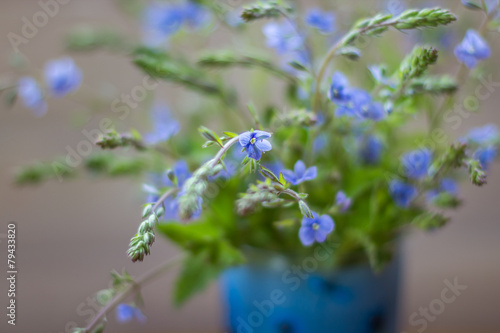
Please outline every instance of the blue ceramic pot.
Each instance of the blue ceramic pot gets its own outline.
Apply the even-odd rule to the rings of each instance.
[[[396,333],[397,325],[397,299],[399,274],[399,264],[396,259],[378,274],[373,273],[368,265],[355,266],[332,272],[320,272],[315,258],[307,258],[298,264],[292,264],[284,258],[274,256],[266,261],[234,268],[227,271],[221,276],[221,289],[225,311],[226,332],[239,333],[370,333]]]

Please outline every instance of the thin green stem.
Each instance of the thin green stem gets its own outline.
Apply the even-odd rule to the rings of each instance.
[[[185,254],[180,254],[175,257],[170,259],[158,266],[154,268],[150,271],[138,279],[133,283],[127,287],[117,295],[101,309],[88,325],[85,329],[85,333],[90,333],[99,325],[106,315],[122,302],[133,292],[140,289],[140,288],[159,277],[168,271],[173,267],[180,262],[185,258]]]
[[[449,102],[453,97],[449,96],[441,99],[441,100],[436,109],[437,110],[431,118],[430,121],[429,131],[430,133],[440,126],[441,121],[443,113],[447,110],[447,106]],[[461,61],[453,75],[453,79],[457,81],[458,87],[462,86],[466,77],[465,72],[467,68]],[[486,14],[478,30],[479,34],[482,35],[484,34],[488,24],[490,16]]]
[[[219,151],[214,158],[208,163],[210,163],[210,167],[215,167],[220,161],[222,157],[227,151],[231,146],[239,140],[239,136],[236,136],[228,141]]]

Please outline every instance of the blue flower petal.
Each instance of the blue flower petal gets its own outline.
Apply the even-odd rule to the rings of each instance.
[[[322,232],[327,234],[333,231],[334,227],[334,222],[332,218],[328,215],[325,214],[320,217],[319,218],[319,228],[318,230],[322,231]]]
[[[271,133],[264,131],[258,130],[254,130],[253,133],[253,137],[258,140],[261,139],[266,139],[271,137]]]
[[[252,133],[250,132],[244,132],[239,135],[239,142],[242,147],[246,147],[249,145],[250,141],[252,138]]]
[[[315,233],[313,229],[310,227],[304,226],[300,228],[299,233],[299,238],[303,245],[308,246],[312,245],[314,243],[315,239]]]
[[[266,152],[271,150],[272,148],[272,147],[271,143],[267,140],[258,140],[255,144],[256,147],[262,151]]]
[[[296,177],[294,172],[290,170],[283,170],[282,172],[284,177],[286,181],[292,183],[293,185],[297,185],[297,177]]]
[[[313,180],[317,177],[317,167],[315,166],[308,168],[305,172],[302,178],[304,181]]]
[[[299,160],[295,163],[294,167],[294,171],[297,178],[302,179],[306,169],[304,162],[300,160]]]

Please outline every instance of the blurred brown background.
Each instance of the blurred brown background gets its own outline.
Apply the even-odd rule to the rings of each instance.
[[[48,114],[39,120],[18,104],[12,109],[0,107],[0,232],[7,232],[7,222],[14,221],[18,223],[18,314],[16,327],[7,326],[4,313],[0,322],[0,332],[42,332],[63,333],[73,322],[83,327],[94,310],[87,302],[92,293],[107,287],[110,269],[126,269],[136,277],[173,255],[177,250],[160,239],[155,243],[152,255],[144,263],[132,264],[125,253],[130,236],[135,232],[139,220],[138,208],[142,203],[140,181],[120,180],[84,179],[60,182],[52,181],[37,187],[18,188],[12,185],[13,173],[16,167],[38,160],[47,160],[65,152],[65,146],[75,147],[84,137],[81,132],[82,127],[70,126],[81,103],[97,89],[108,89],[100,83],[106,79],[118,88],[113,95],[126,93],[142,82],[143,76],[129,65],[128,59],[101,52],[88,56],[79,54],[72,56],[84,70],[84,86],[76,96],[58,100],[51,100]],[[401,305],[401,321],[407,332],[417,332],[408,322],[409,316],[440,296],[445,280],[457,279],[469,288],[434,321],[430,323],[426,332],[500,332],[500,221],[500,168],[497,164],[491,168],[488,185],[480,189],[464,183],[460,194],[466,204],[453,216],[453,222],[442,230],[426,234],[415,233],[404,242],[404,280]],[[216,283],[181,309],[173,309],[170,300],[174,271],[166,276],[143,289],[146,305],[145,313],[149,318],[146,324],[118,325],[112,317],[107,332],[221,332],[221,311]],[[112,27],[137,35],[137,27],[118,10],[113,1],[74,0],[60,6],[59,13],[50,19],[27,44],[19,46],[35,74],[47,60],[65,54],[61,41],[68,28],[77,23],[92,23]],[[11,54],[11,47],[7,37],[9,31],[19,34],[23,24],[22,17],[30,17],[41,9],[38,1],[2,0],[0,7],[0,73],[13,73],[7,65]],[[468,128],[489,122],[500,123],[500,94],[496,93],[485,103],[481,114],[474,114],[453,135],[464,134]],[[110,110],[101,109],[102,114],[85,119],[83,128],[93,129],[103,116],[117,118]],[[156,90],[168,101],[178,93],[177,89],[163,86]],[[6,271],[5,240],[1,239],[0,271]],[[7,300],[5,278],[0,285],[0,304],[5,305]],[[496,55],[490,61],[499,64],[498,36],[491,36]],[[435,5],[449,4],[452,10],[460,7],[460,1],[433,1]],[[143,126],[144,120],[135,114],[126,121]],[[496,68],[493,76],[500,82],[500,76]],[[341,8],[342,1],[336,1],[336,8]],[[362,0],[360,6],[372,1]]]

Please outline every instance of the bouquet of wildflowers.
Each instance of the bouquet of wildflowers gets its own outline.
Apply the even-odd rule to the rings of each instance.
[[[152,131],[142,134],[132,128],[123,132],[109,126],[94,142],[104,151],[86,156],[81,166],[72,167],[64,157],[24,168],[17,175],[18,184],[35,183],[55,177],[65,179],[86,171],[104,176],[138,176],[144,178],[145,204],[137,214],[138,228],[128,247],[128,255],[132,261],[142,261],[154,253],[154,243],[161,234],[184,250],[183,254],[135,282],[127,273],[113,273],[113,287],[95,295],[104,308],[92,323],[77,332],[96,332],[103,328],[106,315],[117,306],[119,320],[145,319],[136,303],[124,304],[125,297],[137,291],[136,286],[146,282],[178,261],[184,262],[173,297],[177,304],[181,304],[228,267],[245,263],[247,249],[262,249],[297,258],[309,255],[327,242],[335,249],[324,265],[326,269],[367,262],[376,270],[392,259],[398,234],[410,228],[435,229],[447,224],[446,210],[459,208],[458,182],[466,178],[479,187],[486,184],[486,171],[496,155],[500,137],[495,126],[486,125],[458,138],[442,129],[450,123],[453,129],[462,123],[464,110],[453,107],[465,78],[478,79],[483,61],[490,57],[490,49],[484,33],[498,29],[498,1],[461,1],[484,18],[482,26],[468,29],[461,43],[453,46],[458,68],[454,75],[440,74],[433,69],[442,53],[434,44],[448,31],[448,27],[426,34],[426,29],[447,26],[458,19],[450,10],[438,8],[410,9],[395,13],[384,13],[358,20],[348,29],[339,25],[334,13],[315,8],[304,12],[285,1],[260,1],[241,8],[229,8],[210,1],[156,2],[142,8],[141,3],[127,2],[127,10],[140,8],[144,39],[142,43],[135,43],[115,32],[96,29],[75,30],[68,38],[67,47],[74,52],[101,49],[127,54],[134,65],[145,73],[154,85],[166,80],[184,87],[202,100],[191,110],[182,110],[183,122],[178,119],[159,98],[151,103]],[[45,71],[46,94],[34,77],[22,77],[12,89],[26,106],[39,116],[47,112],[46,96],[59,98],[78,90],[83,74],[69,57],[48,62]],[[247,47],[227,46],[227,50],[214,49],[201,54],[183,53],[175,46],[198,34],[204,39],[216,30],[234,31],[240,41],[252,25],[260,25],[268,50],[246,52]],[[425,44],[416,44],[408,54],[398,57],[395,44],[379,65],[369,55],[376,46],[370,44],[373,38],[404,32],[421,30]],[[227,71],[235,67],[249,68],[258,80],[257,87],[246,89],[257,94],[247,98],[227,80]],[[416,129],[408,126],[417,118],[426,125]],[[123,105],[115,110],[126,115],[127,108]],[[366,56],[371,63],[362,62]]]

